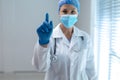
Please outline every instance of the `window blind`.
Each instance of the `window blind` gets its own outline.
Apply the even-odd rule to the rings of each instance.
[[[94,41],[95,45],[94,45],[96,49],[95,48],[95,52],[99,54],[99,80],[120,80],[120,0],[97,0],[96,5],[97,3],[96,8],[96,13],[95,26],[94,31],[95,29],[94,36]]]

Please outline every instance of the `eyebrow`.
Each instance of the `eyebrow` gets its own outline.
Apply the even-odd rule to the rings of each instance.
[[[70,9],[72,10],[76,10],[76,8],[72,8],[74,9]],[[66,8],[61,11],[65,10],[69,10]]]

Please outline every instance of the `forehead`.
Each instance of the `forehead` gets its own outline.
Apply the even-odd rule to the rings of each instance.
[[[61,6],[60,10],[65,10],[63,9],[72,10],[77,10],[77,8],[70,4],[65,4]]]

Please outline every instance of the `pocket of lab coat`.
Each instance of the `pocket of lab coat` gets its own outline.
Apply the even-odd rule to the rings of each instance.
[[[84,46],[83,42],[84,42],[80,37],[80,40],[79,38],[77,42],[76,42],[72,48],[73,51],[77,53],[81,51],[83,48],[83,44]]]
[[[82,49],[80,44],[76,44],[73,48],[72,51],[76,52],[77,53],[81,51],[81,49]]]

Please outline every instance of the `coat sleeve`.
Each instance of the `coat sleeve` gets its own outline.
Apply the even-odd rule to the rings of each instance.
[[[88,78],[88,80],[97,80],[97,74],[94,61],[94,56],[92,44],[91,40],[88,40],[87,43],[88,47],[87,45],[88,49],[87,54],[88,52],[87,59],[86,67],[86,71]]]
[[[47,48],[45,48],[39,45],[38,41],[34,48],[34,53],[32,59],[32,65],[35,66],[36,69],[40,72],[45,72],[49,69],[50,65],[50,46],[49,44]]]

